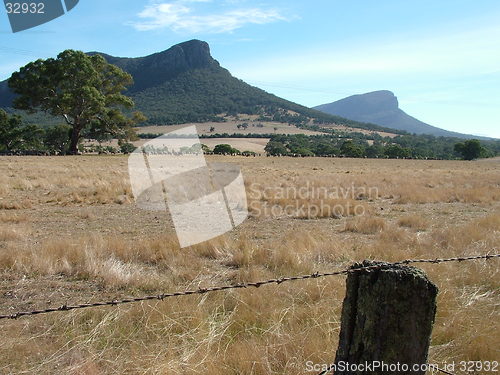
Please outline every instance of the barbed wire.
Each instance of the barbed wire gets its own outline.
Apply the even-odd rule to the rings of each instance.
[[[277,278],[260,281],[209,287],[161,294],[127,298],[109,301],[88,303],[83,303],[72,305],[61,305],[63,306],[29,311],[21,311],[10,314],[0,315],[0,320],[7,319],[16,319],[26,316],[30,316],[88,308],[106,306],[114,306],[151,300],[163,300],[167,298],[209,293],[214,292],[235,289],[241,289],[251,287],[259,288],[261,286],[269,284],[280,284],[286,282],[327,277],[331,276],[346,275],[354,272],[375,270],[393,267],[395,266],[422,263],[431,263],[436,264],[450,262],[459,262],[477,260],[483,259],[487,260],[495,258],[500,258],[500,254],[487,254],[464,257],[425,259],[409,259],[391,263],[383,263],[367,266],[352,267],[344,270],[321,273],[317,272],[310,274]]]
[[[440,372],[450,375],[456,375],[452,373],[442,369],[435,365],[431,364],[429,364],[429,367]],[[332,364],[325,370],[317,374],[318,375],[326,375],[335,369],[335,364]],[[334,375],[334,372],[332,372],[332,375]]]

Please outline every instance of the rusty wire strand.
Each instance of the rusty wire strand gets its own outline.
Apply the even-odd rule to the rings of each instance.
[[[352,267],[344,270],[320,273],[316,272],[311,274],[295,276],[291,276],[253,282],[226,285],[222,286],[215,286],[193,290],[180,291],[155,295],[151,295],[138,297],[133,297],[116,300],[90,303],[84,303],[73,305],[65,305],[45,309],[28,311],[22,311],[10,314],[0,315],[0,320],[7,319],[16,319],[25,316],[31,316],[49,313],[104,306],[113,306],[150,300],[163,300],[167,298],[208,293],[219,291],[252,287],[258,288],[263,285],[272,284],[280,284],[284,282],[320,278],[330,276],[345,275],[351,273],[362,271],[368,271],[387,268],[400,265],[406,265],[420,263],[431,263],[436,264],[448,262],[455,262],[470,261],[474,260],[500,258],[500,254],[487,254],[465,257],[426,259],[409,259],[391,263],[383,263],[367,266]]]

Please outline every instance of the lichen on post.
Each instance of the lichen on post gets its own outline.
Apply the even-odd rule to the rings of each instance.
[[[423,271],[414,267],[371,261],[365,261],[352,266],[351,269],[369,266],[381,266],[370,270],[362,270],[349,273],[347,280],[347,290],[343,305],[340,338],[335,360],[334,374],[401,374],[406,373],[425,374],[425,370],[413,371],[404,371],[403,368],[422,364],[426,364],[431,335],[436,309],[437,288],[427,277]],[[371,365],[370,371],[361,371],[359,366]],[[347,363],[352,367],[346,369]]]

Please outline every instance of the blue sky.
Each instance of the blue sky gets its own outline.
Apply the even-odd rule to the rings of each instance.
[[[322,104],[355,94],[384,89],[393,91],[406,112],[427,123],[450,130],[500,138],[500,2],[496,0],[397,0],[322,0],[316,1],[182,0],[80,0],[79,4],[64,16],[36,28],[12,34],[5,11],[0,11],[0,79],[7,79],[12,72],[33,59],[50,57],[67,48],[104,52],[118,56],[136,57],[164,50],[177,43],[194,38],[208,41],[214,57],[235,76],[277,95],[307,106]]]

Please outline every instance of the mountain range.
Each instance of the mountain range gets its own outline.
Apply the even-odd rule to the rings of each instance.
[[[451,132],[428,125],[408,115],[399,108],[397,99],[391,91],[378,91],[360,95],[356,95],[331,103],[310,108],[285,100],[234,77],[211,56],[209,44],[199,40],[191,40],[173,46],[167,50],[143,57],[131,58],[113,56],[98,52],[90,52],[89,55],[101,54],[108,62],[118,66],[133,76],[134,84],[124,93],[133,99],[137,109],[143,112],[148,119],[147,124],[161,125],[222,120],[220,114],[235,115],[240,113],[261,115],[265,118],[286,122],[316,124],[332,123],[356,128],[397,133],[409,133],[468,138],[472,136]],[[6,79],[0,83],[0,107],[12,112],[12,103],[15,96],[10,90]],[[49,123],[58,121],[39,114],[25,116],[28,122]]]
[[[335,123],[352,127],[376,130],[388,130],[373,124],[365,124],[321,112],[283,99],[252,86],[234,77],[211,56],[209,46],[205,41],[191,40],[173,46],[167,50],[147,56],[135,58],[117,57],[98,52],[88,52],[89,55],[101,54],[109,63],[116,65],[132,75],[134,82],[125,93],[135,101],[135,109],[142,111],[148,119],[146,123],[160,125],[193,122],[216,121],[221,119],[220,114],[236,114],[240,113],[261,115],[271,118],[287,116],[294,116],[305,121],[314,120],[318,122]],[[8,87],[7,80],[0,83],[0,108],[10,109],[14,96]],[[43,121],[38,117],[31,117],[32,121]]]
[[[336,115],[353,120],[377,124],[386,127],[416,134],[428,134],[438,136],[466,138],[473,138],[474,136],[459,133],[445,130],[425,123],[409,115],[401,109],[400,110],[398,100],[392,91],[385,90],[381,90],[363,94],[355,95],[330,103],[317,106],[313,108],[329,114]]]

